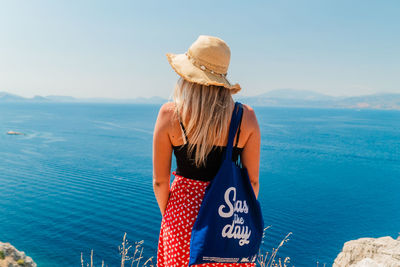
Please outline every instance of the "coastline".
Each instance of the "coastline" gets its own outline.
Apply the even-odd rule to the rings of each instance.
[[[14,246],[9,243],[6,243],[0,242],[0,267],[22,267],[20,266],[29,267],[37,267],[37,265],[33,260],[32,258],[26,255],[24,251],[20,251],[14,247]]]
[[[389,236],[386,236],[378,238],[361,238],[349,241],[344,244],[343,248],[334,261],[333,267],[361,267],[365,266],[378,267],[382,266],[389,267],[395,267],[400,266],[400,235],[395,239]]]

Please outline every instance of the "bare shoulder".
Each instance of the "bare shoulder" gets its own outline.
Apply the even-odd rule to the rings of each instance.
[[[242,123],[245,124],[245,127],[250,130],[258,129],[258,123],[257,119],[256,114],[253,108],[246,104],[243,104],[243,119]]]
[[[174,104],[173,102],[166,102],[168,103],[164,103],[160,108],[160,113],[167,114],[173,114],[175,105]]]
[[[163,118],[164,119],[171,119],[174,113],[175,105],[173,102],[166,102],[168,103],[164,103],[160,108],[159,112],[159,116]]]
[[[173,102],[168,102],[166,103],[165,103],[161,106],[159,111],[158,114],[157,122],[160,126],[161,127],[165,129],[170,127],[171,125],[174,113],[174,108],[175,106]]]

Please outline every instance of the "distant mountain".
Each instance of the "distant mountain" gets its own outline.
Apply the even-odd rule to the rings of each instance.
[[[354,108],[361,109],[359,108],[382,109],[396,109],[400,110],[400,94],[392,93],[381,93],[368,95],[347,97],[345,96],[330,96],[306,90],[282,89],[277,89],[256,96],[248,97],[238,97],[238,100],[255,106],[272,106],[295,107],[335,108]]]
[[[270,106],[293,107],[337,108],[353,108],[360,109],[364,108],[375,109],[395,109],[400,110],[400,94],[392,93],[382,93],[367,95],[347,97],[343,96],[336,97],[323,94],[308,90],[282,89],[277,89],[255,96],[247,97],[235,96],[235,99],[253,106]],[[58,102],[97,103],[121,103],[144,104],[161,104],[169,101],[164,98],[155,96],[147,98],[141,97],[129,99],[97,98],[77,98],[70,96],[60,96],[56,95],[42,96],[35,96],[32,98],[27,98],[5,92],[0,92],[0,103],[5,102]]]
[[[48,102],[52,100],[48,99],[45,97],[40,96],[36,95],[37,96],[32,97],[34,98],[28,99],[28,101],[37,102]]]
[[[22,97],[14,94],[12,94],[5,92],[0,92],[0,102],[10,102],[23,101],[26,99]]]
[[[45,97],[39,96],[37,95],[31,98],[27,98],[23,97],[13,94],[5,92],[0,92],[0,103],[3,102],[47,102],[50,100]]]
[[[50,96],[39,96],[37,95],[31,98],[27,98],[23,97],[13,94],[5,92],[0,92],[0,103],[5,102],[73,102],[96,103],[125,103],[148,104],[161,104],[167,102],[167,99],[160,97],[156,96],[147,98],[141,97],[129,99],[124,99],[102,98],[77,98],[70,96],[48,95]]]
[[[167,102],[167,99],[165,99],[161,97],[154,96],[148,98],[142,97],[127,99],[123,99],[103,98],[75,98],[74,102],[82,102],[101,103],[122,103],[143,104],[161,104]]]

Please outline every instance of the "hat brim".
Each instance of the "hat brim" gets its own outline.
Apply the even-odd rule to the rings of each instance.
[[[232,95],[238,92],[242,89],[239,84],[230,85],[232,84],[227,80],[225,76],[218,74],[205,71],[193,65],[186,55],[187,54],[174,54],[168,53],[166,55],[169,62],[171,66],[175,71],[179,75],[186,80],[192,82],[207,85],[213,85],[222,86],[232,91]]]

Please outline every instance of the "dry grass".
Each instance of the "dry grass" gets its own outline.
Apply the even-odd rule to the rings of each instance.
[[[157,265],[153,264],[153,256],[144,261],[143,253],[143,249],[142,244],[145,242],[142,240],[134,243],[134,251],[131,250],[133,246],[129,244],[129,242],[126,237],[127,234],[125,232],[121,245],[117,248],[119,248],[119,253],[121,256],[121,267],[154,267]],[[90,264],[84,260],[82,251],[81,254],[81,267],[94,267],[93,262],[93,250],[91,250],[90,260]],[[108,267],[108,265],[104,263],[103,259],[101,267]]]
[[[284,244],[290,240],[289,237],[292,233],[293,232],[289,232],[276,248],[272,248],[272,251],[265,251],[267,252],[263,253],[262,254],[260,250],[257,260],[257,264],[258,263],[260,267],[289,267],[290,261],[290,257],[286,257],[282,262],[282,258],[276,258],[277,254],[279,250]],[[267,226],[269,227],[264,228],[263,235],[263,240],[265,239],[266,231],[266,230],[270,228],[272,226]]]
[[[143,253],[143,240],[137,242],[136,241],[134,245],[130,245],[125,232],[121,245],[117,248],[119,248],[119,253],[121,257],[121,267],[154,267],[157,265],[153,261],[153,256],[144,260]],[[290,267],[290,258],[286,257],[282,260],[283,259],[276,256],[279,250],[284,244],[290,240],[289,238],[292,233],[293,232],[289,232],[276,248],[272,248],[271,251],[266,251],[263,254],[260,250],[257,260],[257,266],[264,267]],[[90,258],[90,262],[85,262],[83,257],[83,253],[81,253],[81,267],[94,267],[93,262],[93,250],[91,250]],[[265,238],[266,232],[271,226],[269,226],[264,229],[263,236],[263,243]],[[101,267],[107,267],[109,266],[102,261]],[[316,266],[318,267],[318,261]]]

